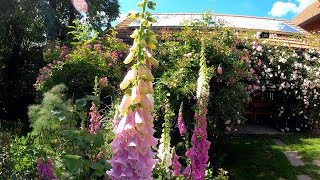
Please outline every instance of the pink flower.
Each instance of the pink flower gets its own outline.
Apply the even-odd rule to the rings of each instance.
[[[92,47],[92,45],[91,44],[87,44],[86,47],[87,49],[91,49]]]
[[[108,79],[109,78],[105,77],[103,78],[102,78],[99,80],[99,84],[103,87],[107,87],[108,85]]]
[[[90,133],[95,134],[97,133],[100,128],[101,122],[100,120],[102,117],[99,112],[95,105],[96,104],[92,102],[92,106],[91,106],[89,114],[90,121],[89,130],[90,128]]]
[[[259,46],[258,42],[254,41],[253,40],[252,44],[254,48],[257,48]]]
[[[252,68],[250,68],[250,73],[253,74],[255,73],[255,70]]]
[[[98,50],[98,51],[102,49],[102,45],[99,43],[94,45],[94,49]]]
[[[173,171],[172,175],[175,176],[180,176],[181,166],[180,161],[179,163],[179,158],[175,152],[172,159],[172,165]]]
[[[217,73],[220,75],[223,74],[223,69],[220,65],[217,69]]]
[[[51,159],[49,157],[46,162],[43,162],[43,158],[41,157],[39,157],[37,163],[37,170],[39,179],[51,179],[49,180],[57,179],[57,178],[54,172],[53,163]]]
[[[189,178],[190,176],[191,170],[190,166],[187,166],[184,170],[182,174],[183,174],[185,178]]]
[[[199,94],[197,104],[199,109],[195,113],[194,117],[195,123],[193,134],[191,138],[191,143],[192,147],[184,154],[191,160],[191,174],[193,180],[205,180],[205,171],[207,162],[209,159],[208,152],[210,147],[210,143],[207,139],[207,133],[206,129],[207,125],[206,118],[208,101],[209,93],[209,83],[205,82],[198,81],[198,90]],[[206,67],[204,62],[205,58],[201,58],[200,62],[200,66],[199,79],[207,80],[206,74],[204,72]],[[222,73],[222,67],[218,66],[218,74]],[[221,68],[219,71],[219,67]]]
[[[184,136],[186,134],[187,130],[185,126],[184,119],[183,121],[182,107],[182,103],[179,110],[178,119],[178,125],[179,131],[181,136]]]
[[[137,76],[136,69],[132,70],[128,74],[122,84],[123,89],[130,87],[131,91],[123,97],[122,101],[119,107],[119,111],[123,115],[120,120],[115,125],[114,131],[116,136],[111,145],[113,152],[113,158],[109,161],[113,168],[109,171],[107,173],[111,179],[152,179],[151,176],[153,168],[156,163],[156,159],[153,159],[155,153],[153,152],[152,147],[156,147],[158,140],[152,136],[155,131],[153,128],[153,118],[151,114],[154,108],[152,96],[149,89],[145,86],[151,82],[147,79],[140,79],[141,75],[148,75],[149,69],[141,68]]]

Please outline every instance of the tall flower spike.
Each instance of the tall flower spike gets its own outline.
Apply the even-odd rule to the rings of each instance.
[[[192,147],[186,152],[186,156],[191,159],[191,174],[193,180],[205,180],[205,170],[207,161],[209,160],[208,151],[210,147],[210,143],[207,139],[207,133],[206,128],[207,124],[206,120],[207,108],[209,93],[209,81],[211,77],[208,68],[206,64],[205,51],[205,47],[202,43],[201,51],[200,66],[197,91],[197,99],[198,97],[197,104],[198,108],[195,113],[194,117],[195,121],[195,125],[193,134],[191,140]]]
[[[124,179],[137,180],[141,179],[146,180],[152,179],[152,170],[157,161],[153,158],[155,153],[151,149],[156,146],[158,141],[153,135],[155,131],[153,128],[153,118],[151,114],[154,108],[152,93],[153,93],[152,83],[154,78],[151,72],[151,66],[144,54],[144,49],[148,50],[148,52],[152,52],[149,46],[153,48],[155,45],[154,36],[150,36],[154,34],[149,28],[151,23],[155,21],[146,11],[146,7],[153,9],[155,4],[152,1],[144,0],[138,6],[142,8],[142,13],[135,13],[128,16],[132,19],[139,18],[141,23],[139,30],[135,30],[131,37],[134,38],[134,43],[127,58],[125,59],[124,63],[127,64],[134,62],[136,63],[131,68],[120,85],[121,89],[125,90],[126,94],[124,96],[118,109],[120,111],[119,116],[116,116],[116,122],[114,126],[115,138],[111,145],[113,152],[113,158],[109,161],[112,167],[107,173],[112,180]],[[150,60],[155,61],[153,57],[147,54]]]
[[[172,112],[168,102],[168,100],[166,100],[165,103],[165,114],[162,132],[160,142],[157,155],[160,161],[159,162],[160,169],[168,176],[169,174],[169,167],[170,167],[172,163],[171,158],[172,160],[171,144],[171,140],[170,133],[171,125],[170,120],[174,115],[174,113]],[[162,177],[162,179],[166,179],[166,177]]]
[[[91,106],[89,114],[90,121],[89,130],[90,128],[90,133],[92,134],[96,134],[100,128],[101,124],[101,121],[100,120],[102,117],[99,112],[97,108],[96,107],[94,102],[92,102],[92,106]]]
[[[49,157],[46,162],[44,162],[42,157],[39,157],[37,163],[37,167],[38,175],[39,179],[48,179],[52,180],[57,179],[56,175],[55,175],[53,167],[53,163],[51,159]]]
[[[172,161],[172,167],[173,171],[172,175],[175,176],[180,176],[181,174],[181,167],[182,167],[179,161],[179,158],[175,151],[174,150]]]
[[[187,130],[185,126],[185,124],[183,118],[182,110],[183,106],[183,103],[181,103],[178,116],[178,125],[179,131],[181,136],[184,136],[186,134]]]

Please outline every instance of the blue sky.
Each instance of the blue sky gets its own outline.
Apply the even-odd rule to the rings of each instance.
[[[209,10],[214,13],[228,14],[243,15],[275,18],[286,19],[290,20],[294,17],[306,7],[314,2],[316,0],[251,0],[154,0],[157,4],[156,10],[151,12],[156,13],[165,13],[184,12],[201,13],[205,11]],[[121,6],[120,10],[123,15],[132,10],[139,10],[136,5],[136,4],[142,0],[119,0],[120,6]]]

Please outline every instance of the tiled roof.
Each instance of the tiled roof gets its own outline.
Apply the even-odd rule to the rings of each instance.
[[[298,34],[306,34],[306,31],[288,21],[284,20],[268,18],[257,17],[243,16],[235,15],[213,14],[213,19],[212,17],[213,22],[222,22],[225,26],[238,29],[246,29],[264,31],[287,34],[295,33]],[[153,26],[155,28],[164,28],[162,27],[170,28],[181,27],[184,22],[192,20],[193,21],[198,21],[202,19],[203,14],[181,13],[167,13],[165,14],[153,14],[153,18],[157,19],[157,23],[154,23]],[[134,21],[127,26],[129,27],[136,27],[139,25],[139,21]]]
[[[318,0],[317,1],[310,5],[294,18],[292,21],[294,24],[302,26],[303,25],[307,23],[312,19],[317,16],[319,16],[320,19],[320,1]]]

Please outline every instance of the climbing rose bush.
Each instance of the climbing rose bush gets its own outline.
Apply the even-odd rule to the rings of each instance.
[[[275,125],[282,131],[296,131],[298,132],[310,130],[318,126],[320,117],[319,110],[320,102],[319,98],[320,92],[320,52],[313,49],[306,49],[292,48],[277,46],[272,46],[255,41],[245,49],[246,55],[243,59],[248,65],[248,70],[251,75],[248,79],[248,84],[246,88],[249,92],[253,94],[257,91],[267,92],[268,91],[273,93],[273,97],[272,102],[274,107],[272,119],[273,119]]]

